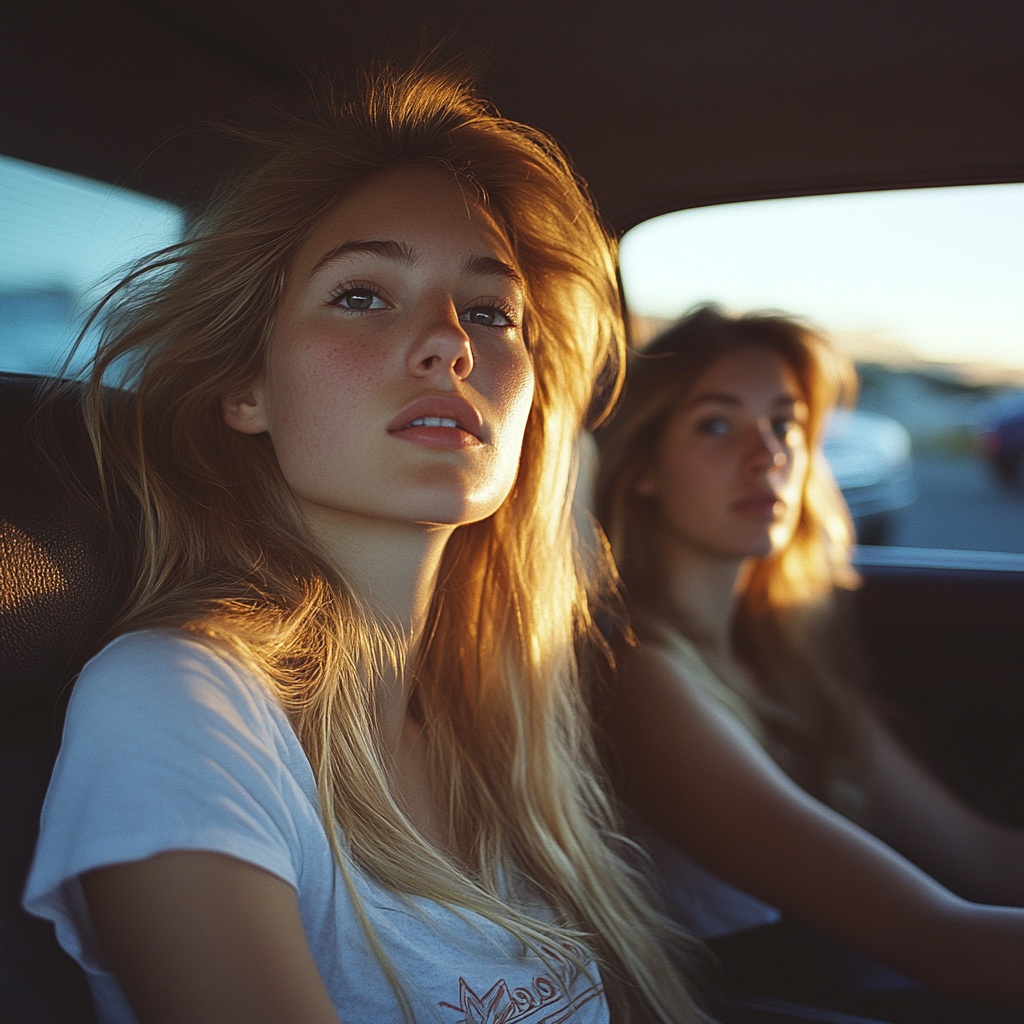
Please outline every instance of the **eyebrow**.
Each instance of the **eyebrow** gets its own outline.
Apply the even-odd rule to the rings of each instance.
[[[392,261],[412,265],[415,261],[415,254],[409,247],[399,242],[388,240],[355,240],[338,245],[327,252],[317,261],[310,273],[311,277],[329,263],[351,254],[366,254],[375,255]]]
[[[730,406],[738,406],[742,404],[742,400],[739,396],[729,393],[706,392],[696,395],[686,403],[690,408],[705,404],[722,404]],[[773,407],[783,409],[794,408],[807,404],[802,397],[785,394],[780,394],[770,401]]]
[[[467,259],[463,268],[466,273],[484,276],[494,276],[503,277],[519,289],[524,289],[525,283],[520,273],[512,266],[504,261],[492,256],[478,256]]]
[[[351,254],[369,254],[410,266],[415,264],[418,258],[417,252],[403,243],[391,240],[356,240],[343,243],[331,249],[318,260],[310,272],[311,277],[325,266],[336,260]],[[521,274],[507,262],[492,256],[472,256],[467,258],[463,265],[464,272],[475,275],[500,277],[507,280],[516,287],[522,290],[525,284]]]

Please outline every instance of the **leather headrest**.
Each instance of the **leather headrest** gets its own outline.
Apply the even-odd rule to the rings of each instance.
[[[60,402],[47,401],[45,417],[38,415],[45,378],[5,374],[0,375],[0,734],[26,738],[59,724],[61,699],[84,662],[97,650],[126,594],[131,558],[125,543],[102,510],[98,474],[75,393],[62,393]]]

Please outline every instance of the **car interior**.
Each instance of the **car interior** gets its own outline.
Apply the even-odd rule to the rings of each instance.
[[[312,79],[344,77],[374,60],[409,60],[427,49],[474,64],[483,92],[508,116],[546,129],[565,146],[616,234],[670,211],[774,198],[902,188],[1008,183],[1024,181],[1024,7],[1015,0],[892,4],[871,0],[700,3],[695,0],[638,0],[630,4],[384,0],[368,9],[325,0],[200,3],[196,0],[14,0],[1,13],[0,155],[112,184],[195,211],[245,145],[211,126],[258,122],[261,112],[302,100]],[[9,372],[0,364],[0,756],[4,790],[0,847],[0,1018],[14,1022],[53,1024],[92,1020],[84,981],[47,926],[21,912],[20,899],[68,693],[126,592],[131,553],[120,522],[94,517],[80,495],[99,486],[82,426],[59,407],[48,407],[41,453],[27,431],[38,415],[46,375]],[[1024,825],[1024,553],[864,547],[857,558],[864,583],[855,596],[874,694],[902,738],[965,800],[998,820]],[[1,354],[10,325],[0,320]]]

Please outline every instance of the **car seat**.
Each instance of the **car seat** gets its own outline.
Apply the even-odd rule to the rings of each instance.
[[[27,915],[19,904],[37,836],[40,811],[60,740],[66,700],[80,667],[99,648],[126,593],[131,559],[127,519],[120,524],[101,512],[98,472],[73,390],[46,400],[48,378],[0,373],[0,769],[4,776],[0,837],[0,1019],[27,1024],[89,1024],[95,1020],[83,972],[58,946],[51,924]]]

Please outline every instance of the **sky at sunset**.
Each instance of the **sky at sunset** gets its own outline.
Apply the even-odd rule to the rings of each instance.
[[[716,301],[735,311],[770,307],[807,317],[856,349],[908,349],[925,360],[993,362],[1024,371],[1024,184],[1007,184],[802,198],[723,205],[670,214],[637,226],[622,239],[621,260],[626,302],[633,313],[675,318],[696,301]]]

